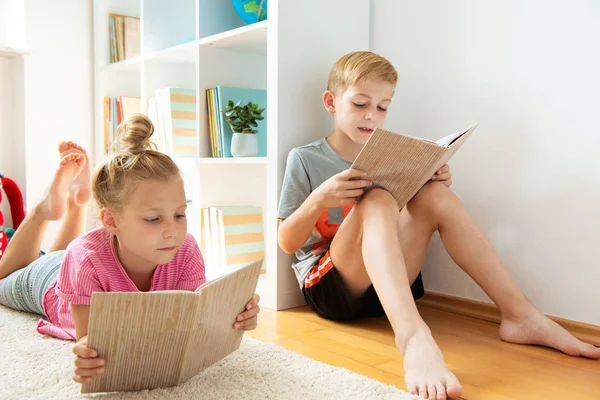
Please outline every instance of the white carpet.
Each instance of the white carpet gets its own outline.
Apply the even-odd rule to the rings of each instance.
[[[280,399],[370,399],[374,398],[408,400],[418,398],[372,379],[351,372],[345,369],[326,365],[268,343],[257,341],[246,336],[239,350],[179,387],[131,393],[85,396],[79,394],[80,386],[71,380],[73,357],[71,351],[72,343],[42,336],[35,331],[37,317],[29,314],[15,312],[0,305],[0,399],[64,399],[79,398],[124,399]]]

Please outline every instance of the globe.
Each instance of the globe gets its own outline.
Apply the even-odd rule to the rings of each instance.
[[[246,23],[251,24],[257,22],[262,21],[267,19],[267,0],[232,0],[232,3],[236,12]]]

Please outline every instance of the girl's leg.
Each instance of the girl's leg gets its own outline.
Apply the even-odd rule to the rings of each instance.
[[[57,237],[49,249],[48,253],[60,250],[65,250],[69,243],[79,236],[84,232],[87,207],[77,205],[70,197],[67,201],[67,209],[65,217],[64,217]]]
[[[87,207],[91,201],[92,194],[91,189],[90,164],[89,159],[86,153],[82,148],[71,142],[63,142],[59,147],[59,152],[64,153],[73,152],[77,152],[82,154],[84,158],[84,163],[79,173],[70,187],[67,199],[67,210],[57,237],[48,252],[66,249],[69,243],[84,233]]]
[[[4,279],[0,280],[0,304],[15,310],[33,313],[45,316],[44,305],[43,307],[44,296],[48,289],[54,285],[56,281],[61,263],[64,255],[64,251],[56,251],[58,252],[49,253],[37,259],[26,267],[17,271]]]
[[[48,221],[60,219],[65,213],[67,207],[66,198],[72,184],[84,165],[85,158],[83,154],[71,153],[62,158],[51,185],[44,199],[28,214],[15,233],[0,260],[0,279],[5,278],[14,272],[25,267],[38,258],[41,244]]]

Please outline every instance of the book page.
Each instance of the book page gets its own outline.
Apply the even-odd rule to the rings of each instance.
[[[448,146],[448,151],[437,163],[434,168],[434,172],[436,171],[449,161],[454,155],[462,146],[475,129],[477,128],[479,124],[476,124],[463,133],[457,136]]]
[[[471,132],[478,125],[474,125],[466,131],[453,133],[437,140],[436,143],[441,146],[444,147],[448,147],[458,140],[461,137],[466,134]]]

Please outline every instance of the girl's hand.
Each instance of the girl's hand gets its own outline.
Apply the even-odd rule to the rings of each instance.
[[[87,336],[84,336],[76,343],[72,350],[76,357],[74,364],[75,366],[73,380],[81,384],[91,382],[95,376],[104,373],[105,360],[98,357],[98,353],[93,349],[87,347]]]
[[[452,183],[452,173],[450,172],[450,168],[448,164],[446,164],[440,168],[433,176],[431,179],[433,181],[439,181],[443,183],[448,187],[450,187]]]
[[[237,329],[246,330],[251,330],[256,329],[257,323],[258,313],[260,312],[260,308],[258,305],[260,298],[259,294],[254,294],[251,300],[246,304],[245,311],[241,313],[237,316],[236,320],[233,325],[233,328]]]

